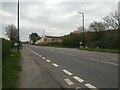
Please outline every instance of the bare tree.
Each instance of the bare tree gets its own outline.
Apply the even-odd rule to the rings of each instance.
[[[97,31],[102,31],[106,30],[105,25],[103,22],[99,22],[95,21],[89,25],[89,30],[92,31],[99,32]]]
[[[16,40],[17,42],[17,36],[18,38],[17,32],[18,32],[15,25],[11,24],[12,25],[7,25],[5,29],[5,34],[9,39],[10,37],[10,40],[15,42]]]
[[[103,18],[105,25],[107,29],[118,29],[119,25],[120,14],[118,14],[118,11],[114,11],[116,12],[111,12],[111,14]]]
[[[81,33],[83,32],[83,26],[79,26],[78,28],[77,26],[77,31]],[[84,26],[84,31],[88,31],[87,30]]]

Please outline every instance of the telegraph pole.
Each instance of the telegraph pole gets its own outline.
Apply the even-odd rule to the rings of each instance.
[[[19,53],[19,0],[18,1],[18,38],[17,42],[18,40],[18,45],[17,50]]]

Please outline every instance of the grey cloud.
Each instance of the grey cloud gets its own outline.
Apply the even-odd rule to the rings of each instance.
[[[62,2],[56,3],[38,2],[21,2],[20,5],[20,23],[21,29],[20,27],[21,40],[28,40],[28,37],[31,32],[36,32],[40,34],[38,35],[42,35],[42,31],[43,29],[45,30],[47,35],[64,35],[75,30],[78,26],[82,25],[81,19],[81,15],[78,12],[80,11],[85,13],[85,25],[86,27],[92,22],[95,20],[98,21],[103,19],[101,18],[107,15],[111,12],[116,10],[117,8],[117,3],[109,2],[100,2],[102,3],[94,2]],[[16,4],[15,2],[11,3],[9,2],[7,2],[2,4],[3,10],[4,11],[8,13],[13,15],[13,17],[9,17],[2,16],[4,17],[4,25],[8,24],[8,22],[15,23],[16,21]],[[9,18],[10,18],[12,19],[10,20]]]

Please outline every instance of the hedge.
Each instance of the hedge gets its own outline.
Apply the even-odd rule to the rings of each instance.
[[[8,40],[2,38],[2,58],[4,58],[10,51],[11,46],[11,42]]]

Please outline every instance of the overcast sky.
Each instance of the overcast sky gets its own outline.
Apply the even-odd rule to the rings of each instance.
[[[43,34],[43,30],[45,30],[45,34],[47,35],[56,36],[62,36],[74,31],[77,27],[82,25],[82,21],[81,14],[77,13],[79,12],[83,12],[85,15],[85,27],[87,28],[91,22],[96,21],[102,21],[102,17],[109,15],[112,12],[118,10],[118,0],[113,1],[115,2],[104,2],[99,2],[91,1],[93,2],[88,2],[85,0],[87,2],[80,2],[80,0],[78,1],[71,1],[53,0],[48,0],[49,1],[45,2],[47,0],[44,0],[37,2],[30,1],[32,2],[23,2],[20,0],[20,39],[23,41],[29,40],[29,34],[33,32],[35,32],[39,34],[41,37]],[[4,32],[5,34],[5,26],[9,24],[13,24],[17,26],[17,3],[15,2],[6,2],[2,1],[0,4],[0,6],[3,5],[0,8],[0,16],[2,16],[2,22],[0,22],[0,28],[2,25],[2,31],[0,34],[0,36],[5,37]]]

